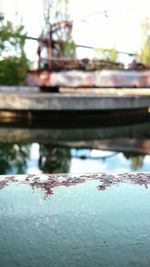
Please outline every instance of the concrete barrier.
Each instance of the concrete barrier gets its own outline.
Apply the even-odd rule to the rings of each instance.
[[[36,111],[40,110],[59,111],[66,111],[70,110],[77,111],[94,110],[92,111],[101,110],[110,110],[133,109],[148,108],[150,105],[150,97],[149,90],[147,94],[141,94],[142,89],[135,93],[132,93],[132,88],[130,93],[121,93],[116,89],[113,94],[108,93],[107,89],[105,89],[105,94],[100,91],[95,93],[94,89],[87,93],[86,92],[86,88],[84,93],[68,93],[52,93],[54,94],[46,93],[41,93],[38,88],[34,87],[0,87],[0,110],[32,110]]]
[[[96,173],[92,174],[53,174],[10,176],[0,176],[0,262],[2,267],[14,266],[31,267],[68,266],[84,266],[88,267],[111,266],[121,267],[134,266],[149,266],[150,260],[149,246],[150,244],[150,217],[149,208],[150,196],[149,191],[150,177],[150,173],[122,173],[118,174],[102,173]]]

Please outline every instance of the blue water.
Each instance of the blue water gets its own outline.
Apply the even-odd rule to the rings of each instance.
[[[53,189],[54,194],[44,200],[42,190],[39,188],[34,190],[28,185],[14,183],[0,190],[0,265],[3,267],[66,267],[70,266],[75,267],[100,267],[108,267],[112,266],[117,267],[148,267],[150,262],[150,255],[149,251],[150,241],[150,215],[149,206],[150,198],[149,189],[139,185],[127,184],[114,185],[103,191],[97,190],[98,181],[87,181],[87,182],[68,187],[61,186]]]

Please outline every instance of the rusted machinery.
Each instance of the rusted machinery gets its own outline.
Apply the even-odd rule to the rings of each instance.
[[[64,56],[63,52],[64,44],[66,44],[66,40],[71,40],[72,22],[68,21],[62,21],[50,25],[48,36],[47,38],[38,38],[38,47],[37,51],[38,57],[38,68],[35,70],[29,70],[27,77],[27,83],[32,86],[37,86],[44,90],[54,91],[58,91],[59,87],[67,87],[71,88],[84,87],[92,88],[93,87],[97,88],[98,87],[109,88],[113,87],[117,88],[128,87],[146,88],[150,87],[150,69],[149,67],[135,61],[132,62],[126,70],[123,64],[114,62],[95,59],[90,59],[86,58],[82,59],[77,59],[73,57],[68,57]],[[62,37],[65,31],[65,42]],[[58,35],[60,30],[60,36]]]

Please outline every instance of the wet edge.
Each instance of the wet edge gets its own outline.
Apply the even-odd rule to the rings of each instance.
[[[46,198],[51,195],[53,195],[53,188],[60,186],[64,186],[67,187],[79,184],[84,183],[91,180],[97,180],[99,183],[97,187],[97,190],[102,191],[114,185],[118,185],[123,183],[143,185],[147,190],[149,183],[150,185],[150,173],[124,173],[112,174],[114,175],[107,173],[96,173],[94,174],[71,175],[69,174],[50,174],[38,175],[34,174],[13,176],[0,176],[0,190],[4,189],[5,187],[10,185],[14,183],[27,185],[31,186],[32,190],[40,189],[42,190],[44,194],[44,198]]]

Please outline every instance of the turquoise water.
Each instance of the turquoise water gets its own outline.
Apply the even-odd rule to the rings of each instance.
[[[28,267],[71,266],[75,267],[82,266],[92,267],[105,266],[126,267],[131,266],[148,267],[150,263],[150,255],[149,251],[150,241],[150,211],[149,206],[150,200],[149,187],[147,190],[144,186],[129,184],[114,185],[103,191],[97,190],[98,181],[90,181],[68,187],[61,186],[53,189],[54,194],[45,199],[41,189],[34,190],[28,185],[14,183],[4,188],[0,191],[0,265],[4,267]]]

